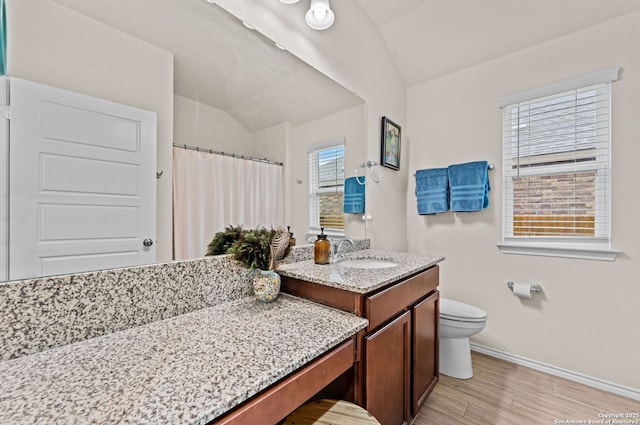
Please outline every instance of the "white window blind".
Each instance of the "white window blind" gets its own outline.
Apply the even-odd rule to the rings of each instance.
[[[332,145],[309,151],[309,224],[310,230],[316,232],[323,226],[328,233],[339,234],[344,231],[344,215],[343,211],[344,181],[344,144]]]
[[[610,106],[611,100],[610,81],[561,91],[504,105],[503,163],[504,177],[504,194],[503,235],[505,242],[518,241],[554,242],[564,244],[591,242],[609,243],[610,233],[610,139]]]

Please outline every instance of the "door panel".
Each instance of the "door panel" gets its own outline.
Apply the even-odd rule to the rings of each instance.
[[[130,164],[57,155],[41,155],[42,165],[42,192],[69,192],[78,193],[129,196],[136,197],[139,177],[139,166],[135,164]],[[90,179],[82,178],[91,175]]]
[[[103,109],[96,109],[82,105],[76,108],[74,103],[64,105],[41,100],[39,104],[41,112],[40,129],[43,140],[56,141],[96,147],[106,150],[119,150],[137,153],[140,147],[139,128],[139,122],[134,116],[131,120],[125,116],[111,116]],[[71,127],[68,123],[74,123]]]
[[[408,423],[409,419],[408,404],[409,406],[410,335],[411,329],[410,312],[406,312],[379,330],[365,338],[365,398],[366,409],[383,425],[399,425]]]
[[[439,365],[438,361],[439,355],[438,337],[439,319],[439,291],[413,306],[412,313],[413,354],[412,359],[413,370],[412,385],[412,415],[416,415],[439,379]]]
[[[40,206],[39,219],[42,224],[41,228],[42,232],[39,236],[42,242],[55,242],[79,240],[112,239],[136,239],[138,228],[139,208],[127,206],[81,205],[62,205],[49,204]]]
[[[156,262],[155,245],[144,247],[143,240],[148,238],[155,242],[156,204],[156,117],[155,113],[19,79],[10,78],[11,118],[10,122],[9,231],[9,278],[15,279],[152,263]]]

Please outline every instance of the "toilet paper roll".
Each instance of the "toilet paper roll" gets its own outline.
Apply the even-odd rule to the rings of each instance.
[[[523,298],[528,298],[528,299],[532,298],[532,284],[520,283],[515,282],[513,288],[513,293],[517,296]]]

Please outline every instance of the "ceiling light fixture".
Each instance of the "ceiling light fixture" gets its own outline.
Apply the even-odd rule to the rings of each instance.
[[[334,22],[335,16],[330,7],[329,0],[310,0],[310,7],[305,16],[305,20],[308,26],[316,30],[324,30],[330,27]],[[278,0],[282,3],[287,4],[295,4],[300,0]]]
[[[318,30],[323,30],[329,28],[334,22],[335,17],[333,11],[330,9],[329,0],[311,0],[309,11],[306,13],[305,18],[307,25],[313,29]]]

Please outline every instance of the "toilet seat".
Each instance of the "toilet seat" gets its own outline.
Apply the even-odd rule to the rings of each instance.
[[[440,318],[460,322],[469,322],[476,323],[485,322],[487,317],[487,313],[481,309],[458,301],[441,298],[440,301]]]

